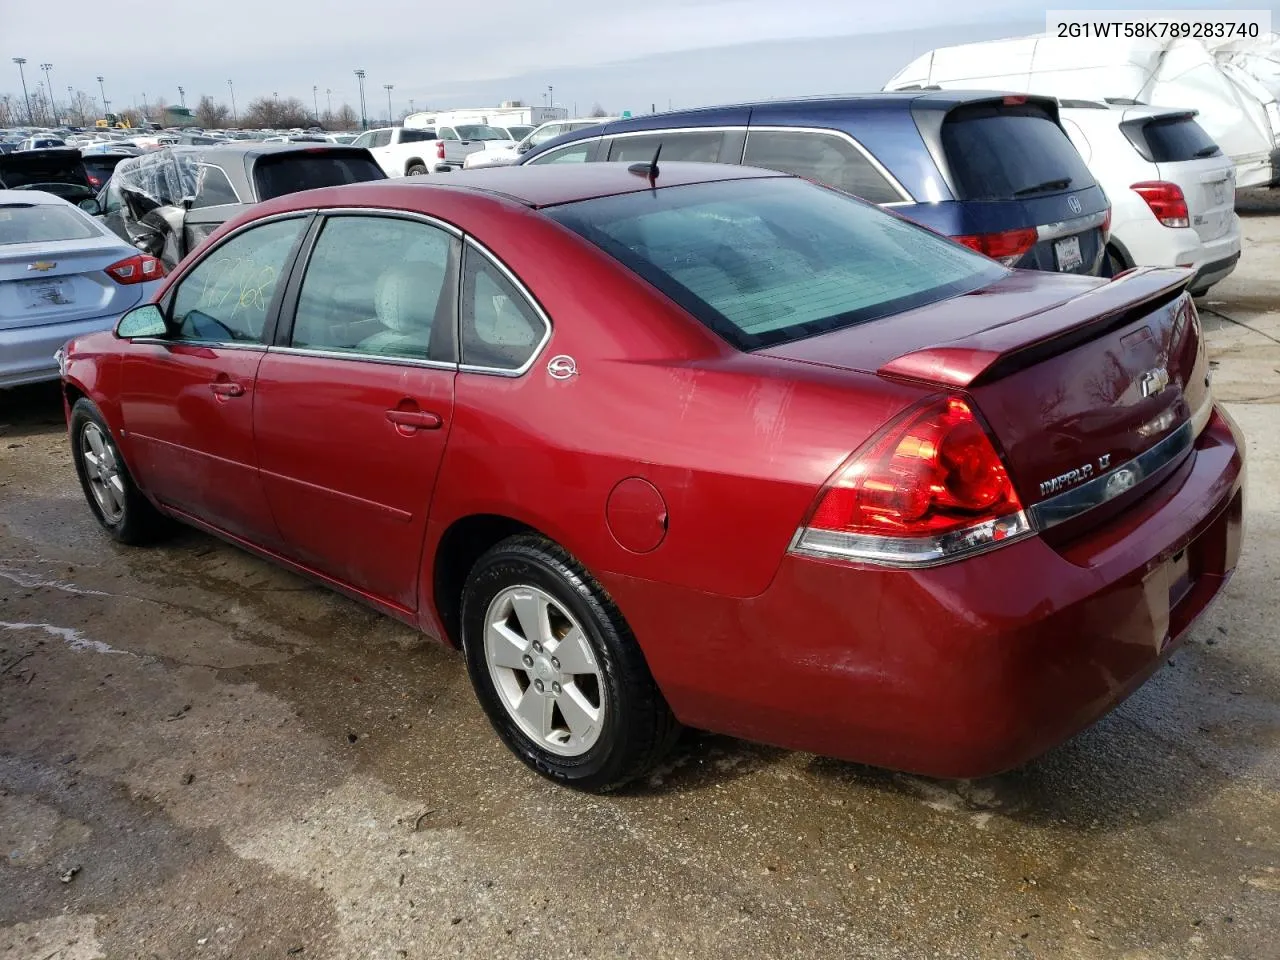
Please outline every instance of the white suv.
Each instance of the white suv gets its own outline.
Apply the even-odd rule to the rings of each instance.
[[[464,168],[469,169],[488,166],[511,165],[523,154],[549,140],[562,134],[613,121],[618,117],[600,117],[598,118],[568,119],[552,121],[542,124],[524,137],[519,143],[506,147],[500,147],[467,156],[464,162]]]
[[[1194,119],[1196,111],[1143,105],[1112,105],[1090,101],[1061,100],[1061,119],[1065,129],[1112,203],[1111,239],[1106,252],[1112,274],[1133,266],[1187,266],[1197,270],[1189,289],[1198,297],[1233,271],[1240,255],[1240,225],[1234,209],[1236,183],[1234,165]]]

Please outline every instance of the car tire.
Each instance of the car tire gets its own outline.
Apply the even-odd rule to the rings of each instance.
[[[69,428],[74,465],[88,504],[102,527],[117,541],[134,546],[160,539],[170,528],[169,520],[161,515],[135,484],[108,425],[95,405],[86,398],[79,398],[71,409]]]
[[[536,772],[554,781],[584,791],[607,792],[649,772],[667,752],[681,729],[657,686],[632,633],[606,591],[569,553],[540,536],[518,535],[498,543],[478,560],[467,577],[461,604],[462,643],[473,688],[492,725],[507,747]]]
[[[428,174],[428,170],[426,166],[420,162],[410,164],[406,170],[406,176],[424,176]]]

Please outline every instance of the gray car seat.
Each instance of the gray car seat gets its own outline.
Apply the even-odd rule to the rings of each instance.
[[[374,294],[374,307],[376,318],[383,328],[360,342],[359,350],[376,354],[409,356],[426,359],[431,328],[444,278],[444,270],[433,263],[416,262],[399,264],[384,271],[377,281]]]

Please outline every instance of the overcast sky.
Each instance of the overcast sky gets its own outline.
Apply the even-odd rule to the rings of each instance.
[[[413,97],[416,107],[478,106],[512,98],[540,104],[550,84],[557,103],[586,112],[596,101],[612,111],[699,105],[728,100],[877,88],[911,58],[938,45],[1043,31],[1045,6],[1016,0],[909,0],[867,3],[854,0],[484,0],[478,3],[424,4],[419,0],[363,0],[338,4],[321,0],[219,0],[150,4],[136,15],[98,0],[58,0],[54,18],[49,4],[28,0],[0,0],[0,93],[21,93],[14,57],[25,56],[28,89],[34,90],[41,62],[52,63],[54,96],[65,100],[68,85],[98,95],[97,74],[104,75],[107,97],[118,107],[161,96],[176,104],[180,84],[190,106],[206,93],[226,102],[231,78],[239,108],[260,95],[296,96],[311,104],[314,84],[324,111],[329,88],[335,108],[344,101],[359,109],[354,68],[367,70],[366,95],[371,120],[386,116],[388,82],[397,116]],[[1269,8],[1273,3],[1162,0],[1149,6]],[[1135,8],[1139,3],[1094,0],[1086,3],[1053,3],[1052,7]],[[63,29],[58,26],[84,23],[89,28]]]

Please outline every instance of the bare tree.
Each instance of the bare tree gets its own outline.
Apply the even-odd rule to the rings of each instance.
[[[140,127],[144,123],[144,118],[139,110],[132,108],[128,108],[119,112],[118,117],[122,120],[127,121],[130,126],[134,128]]]
[[[598,102],[594,103],[588,116],[593,118],[609,116],[608,115],[604,108]]]
[[[358,127],[358,118],[353,108],[345,102],[338,111],[334,119],[334,129],[346,131],[353,130]]]
[[[230,110],[227,105],[214,101],[212,97],[202,96],[194,112],[197,123],[207,129],[218,129],[226,127],[230,116]]]
[[[308,126],[311,122],[310,112],[299,98],[280,99],[262,97],[251,102],[245,110],[243,116],[243,126],[273,129]]]

